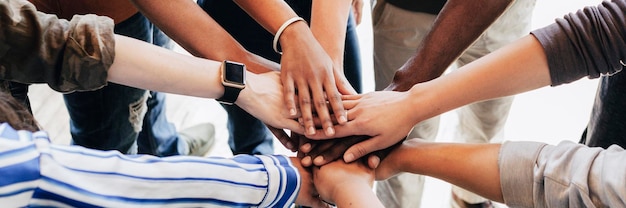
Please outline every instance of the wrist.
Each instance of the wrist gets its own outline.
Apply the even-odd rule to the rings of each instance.
[[[298,21],[293,23],[287,27],[285,29],[280,36],[278,40],[280,44],[280,48],[284,50],[293,46],[294,47],[301,47],[310,41],[316,41],[313,36],[306,22],[302,21]]]
[[[291,31],[291,30],[287,28],[292,27],[294,27],[292,25],[296,24],[299,22],[305,22],[305,20],[299,16],[295,16],[287,20],[280,26],[275,35],[273,39],[272,47],[276,53],[282,54],[282,50],[280,50],[278,44],[283,34],[287,30]],[[281,44],[282,46],[282,41]]]

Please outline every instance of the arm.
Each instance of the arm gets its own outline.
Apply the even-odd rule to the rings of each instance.
[[[512,95],[550,85],[556,85],[576,80],[586,76],[591,78],[620,71],[623,67],[620,60],[626,59],[624,31],[626,3],[621,1],[603,2],[599,7],[588,7],[581,11],[569,15],[553,24],[496,51],[463,67],[459,70],[434,80],[413,86],[409,92],[394,95],[394,92],[376,92],[362,96],[350,96],[346,99],[360,99],[346,102],[350,123],[336,127],[336,137],[351,135],[368,135],[374,137],[353,146],[344,153],[344,160],[351,161],[373,151],[388,147],[402,139],[413,125],[423,120],[473,102]],[[324,139],[319,133],[310,138]],[[607,25],[620,25],[615,27],[607,27]]]
[[[386,90],[404,91],[408,90],[415,84],[434,79],[442,75],[452,62],[458,58],[506,9],[510,5],[513,0],[484,0],[476,1],[454,0],[447,1],[434,23],[431,31],[426,35],[421,43],[418,47],[415,55],[408,60],[396,73],[393,81]]]
[[[313,180],[321,198],[327,201],[332,202],[338,207],[384,207],[372,191],[373,175],[373,170],[366,166],[360,162],[348,163],[344,163],[341,159],[321,167],[317,167],[313,168],[314,180]]]
[[[109,18],[92,15],[76,16],[71,21],[61,20],[52,15],[37,13],[33,5],[23,1],[3,1],[0,5],[2,19],[8,20],[0,22],[0,28],[6,35],[0,39],[0,48],[8,52],[0,56],[1,78],[24,83],[46,83],[57,91],[68,92],[79,90],[94,90],[106,85],[108,81],[145,89],[209,98],[219,98],[223,93],[219,72],[220,63],[213,61],[183,55],[129,38],[113,34],[113,21]],[[283,116],[283,102],[278,74],[270,72],[259,76],[248,72],[248,86],[242,91],[236,104],[263,121],[275,127],[291,129],[293,131],[303,133],[302,127],[297,122]],[[259,105],[255,103],[265,103],[268,105]]]
[[[338,90],[344,94],[358,94],[350,85],[343,73],[343,64],[346,35],[346,28],[352,0],[340,0],[336,1],[314,0],[312,4],[311,20],[310,27],[312,32],[316,39],[330,57],[333,62],[333,68],[336,83],[344,83],[336,85],[339,87],[350,87],[347,89],[341,88]]]
[[[330,113],[326,103],[328,101],[336,119],[342,124],[346,122],[345,110],[341,104],[340,89],[351,89],[342,82],[336,82],[332,60],[304,22],[298,21],[286,27],[279,40],[283,53],[281,59],[281,79],[284,86],[284,95],[287,108],[292,116],[297,116],[298,106],[308,135],[315,133],[315,126],[313,122],[313,111],[315,110],[322,122],[322,126],[326,135],[333,135],[334,131]],[[275,34],[283,23],[290,18],[297,16],[284,1],[258,1],[236,0],[235,2],[271,33]]]
[[[278,64],[263,58],[248,51],[242,46],[196,4],[192,1],[186,0],[156,1],[144,0],[132,0],[139,10],[170,37],[193,55],[214,60],[232,60],[246,64],[252,72],[259,73],[278,70],[279,68]]]
[[[500,183],[500,177],[498,165],[498,157],[500,149],[500,144],[462,144],[426,142],[419,139],[409,139],[397,148],[393,150],[380,164],[376,170],[376,176],[377,180],[385,179],[402,172],[406,172],[431,176],[441,179],[469,190],[480,195],[490,199],[502,202],[502,193]]]
[[[9,191],[8,195],[3,196],[3,205],[18,207],[27,207],[33,202],[63,203],[67,206],[75,206],[132,207],[150,204],[154,206],[165,205],[176,207],[236,206],[259,207],[290,207],[294,201],[309,206],[321,207],[323,202],[313,196],[315,190],[311,181],[312,176],[284,156],[259,156],[240,155],[233,158],[204,157],[177,157],[161,158],[150,156],[127,156],[115,151],[99,151],[76,146],[50,144],[44,131],[31,134],[18,134],[4,122],[0,128],[3,132],[0,144],[0,152],[4,164],[12,164],[3,168],[10,168],[14,174],[5,175],[1,181],[20,187],[18,191]],[[25,197],[23,190],[33,190],[39,188],[41,194]]]
[[[346,125],[337,126],[335,136],[339,137],[351,135],[367,135],[373,137],[349,148],[344,155],[344,160],[350,162],[368,153],[388,147],[402,140],[416,123],[464,105],[477,101],[515,94],[550,85],[550,77],[544,50],[536,39],[532,36],[528,36],[512,44],[473,62],[447,75],[431,81],[416,85],[408,92],[392,92],[388,91],[374,92],[363,95],[343,96],[348,110],[349,121]],[[308,137],[315,139],[325,139],[321,132],[316,135]]]
[[[116,36],[115,50],[117,55],[108,73],[108,81],[140,88],[163,92],[208,98],[219,98],[223,93],[223,88],[220,77],[220,62],[213,61],[180,54],[122,36]],[[281,86],[278,73],[274,72],[261,74],[247,73],[246,87],[242,90],[235,104],[270,126],[283,129],[289,129],[296,132],[303,133],[303,129],[297,121],[287,118],[283,105]]]

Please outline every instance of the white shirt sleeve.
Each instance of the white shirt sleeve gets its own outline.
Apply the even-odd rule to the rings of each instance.
[[[116,151],[100,151],[74,146],[55,145],[50,143],[45,132],[37,132],[32,134],[33,141],[20,141],[3,137],[8,134],[0,133],[0,204],[10,207],[39,206],[68,207],[87,207],[92,206],[117,207],[289,207],[295,199],[300,187],[300,177],[288,158],[284,156],[258,156],[242,155],[231,158],[178,156],[163,158],[141,155],[124,155]]]

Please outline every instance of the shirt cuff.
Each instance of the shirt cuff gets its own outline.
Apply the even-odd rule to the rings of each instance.
[[[268,188],[266,197],[258,207],[290,207],[294,202],[300,189],[301,178],[297,169],[291,162],[288,157],[280,155],[275,155],[271,156],[267,155],[257,155],[265,165],[268,176]]]
[[[533,207],[534,170],[541,149],[547,144],[535,142],[506,142],[501,147],[499,155],[499,162],[501,186],[504,201],[508,206],[515,207]]]

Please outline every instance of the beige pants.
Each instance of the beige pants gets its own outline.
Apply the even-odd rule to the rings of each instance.
[[[395,71],[399,68],[412,56],[425,35],[429,32],[436,15],[407,11],[386,3],[384,0],[379,0],[375,4],[372,15],[373,19],[374,41],[374,66],[376,90],[381,90],[388,86],[392,79]],[[520,0],[514,2],[500,18],[482,34],[477,41],[465,51],[449,70],[453,70],[479,58],[529,33],[532,13],[536,0]],[[471,143],[486,143],[499,141],[514,97],[507,97],[472,104],[458,109],[457,111],[459,123],[455,130],[455,141]],[[406,173],[376,184],[376,193],[386,207],[399,207],[403,208],[420,206],[423,189],[424,177]],[[420,138],[428,140],[435,140],[439,129],[439,116],[417,124],[409,134],[409,138]],[[452,187],[455,194],[470,203],[477,203],[486,201],[486,199],[457,187]]]

